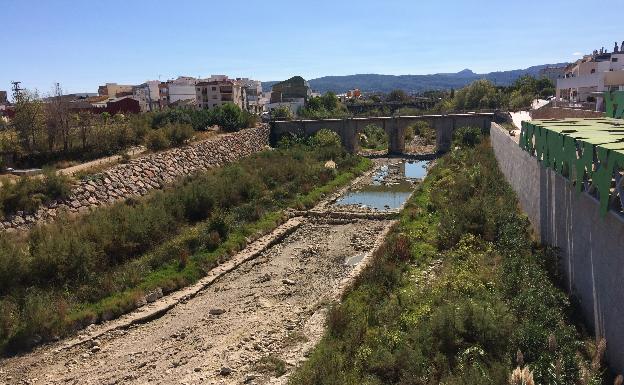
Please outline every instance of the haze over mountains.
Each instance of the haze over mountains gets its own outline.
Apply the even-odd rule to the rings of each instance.
[[[326,76],[308,80],[313,90],[323,93],[330,91],[337,93],[342,93],[354,88],[358,88],[364,92],[389,92],[395,89],[402,89],[408,92],[420,92],[428,90],[458,89],[465,86],[475,80],[482,79],[488,79],[496,84],[505,86],[509,85],[519,77],[525,75],[538,76],[541,69],[552,66],[561,66],[568,63],[558,63],[533,66],[525,69],[492,72],[484,74],[476,74],[468,68],[456,73],[443,73],[424,75],[393,75],[371,74],[362,74],[339,76]],[[277,81],[262,82],[263,90],[269,90]]]

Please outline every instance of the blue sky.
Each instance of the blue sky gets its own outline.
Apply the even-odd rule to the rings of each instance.
[[[26,88],[37,88],[43,94],[51,91],[54,81],[70,92],[96,92],[98,84],[109,82],[136,84],[149,79],[165,79],[184,75],[205,77],[214,74],[251,77],[261,80],[281,80],[299,74],[308,79],[326,75],[341,75],[361,73],[420,74],[458,71],[468,67],[478,73],[523,68],[533,65],[575,60],[575,53],[585,53],[601,46],[612,49],[615,40],[624,41],[624,32],[613,18],[604,18],[611,10],[620,15],[624,10],[622,0],[602,0],[599,5],[584,1],[491,0],[487,1],[409,0],[307,0],[221,1],[203,0],[150,1],[134,0],[0,0],[0,89],[10,89],[10,80],[21,80]]]

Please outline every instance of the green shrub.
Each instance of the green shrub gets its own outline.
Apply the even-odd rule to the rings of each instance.
[[[321,147],[330,147],[328,146],[341,147],[341,140],[339,135],[335,132],[328,129],[320,129],[314,136],[315,144]]]
[[[292,120],[293,118],[293,114],[289,107],[285,106],[279,106],[271,110],[271,115],[272,119],[277,120]]]
[[[464,146],[473,147],[482,141],[482,130],[476,127],[461,127],[456,130],[453,134],[455,142],[459,144]]]
[[[3,215],[11,215],[21,211],[28,213],[34,213],[44,203],[48,203],[52,201],[66,199],[69,195],[71,191],[71,182],[68,176],[57,174],[54,169],[44,169],[43,177],[21,177],[15,182],[8,179],[4,179],[0,188],[0,208]]]
[[[374,149],[380,149],[387,148],[388,144],[388,137],[384,129],[374,124],[370,124],[365,126],[360,137],[360,145],[365,148]]]
[[[436,143],[436,130],[430,126],[427,122],[423,121],[419,121],[410,127],[413,129],[414,135],[418,136],[425,139],[426,143],[431,145]]]
[[[190,140],[194,136],[194,131],[191,125],[187,124],[168,124],[161,129],[165,131],[167,138],[168,142],[173,146],[179,146],[184,144]]]
[[[171,143],[164,129],[153,129],[147,134],[145,139],[146,143],[145,144],[148,149],[155,151],[163,150],[170,147]]]

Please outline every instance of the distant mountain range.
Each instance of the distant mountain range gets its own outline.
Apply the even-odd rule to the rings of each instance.
[[[540,70],[546,67],[566,65],[568,63],[559,63],[534,66],[524,69],[493,72],[485,74],[477,74],[468,68],[456,73],[442,73],[426,75],[397,75],[363,74],[340,76],[326,76],[309,80],[309,83],[313,90],[323,93],[330,91],[337,93],[342,93],[358,87],[362,92],[389,92],[395,89],[401,89],[411,93],[432,90],[458,89],[465,86],[475,80],[482,79],[487,79],[498,85],[508,86],[519,77],[525,75],[538,76]],[[263,90],[269,90],[277,81],[262,82]]]

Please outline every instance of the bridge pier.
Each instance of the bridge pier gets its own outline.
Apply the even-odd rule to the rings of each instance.
[[[444,153],[449,151],[452,143],[452,138],[455,127],[455,121],[454,117],[450,117],[447,119],[433,119],[430,123],[432,127],[436,130],[436,148],[438,153]]]
[[[351,153],[356,153],[359,151],[360,147],[359,143],[358,126],[357,122],[352,119],[343,119],[342,122],[342,129],[339,134],[341,138],[342,143],[346,150]]]
[[[389,154],[400,154],[405,152],[405,134],[407,127],[419,121],[427,121],[436,131],[436,143],[438,152],[446,152],[450,150],[454,129],[469,126],[479,127],[485,130],[489,129],[494,117],[494,113],[472,113],[470,114],[430,115],[418,116],[380,117],[339,119],[279,121],[271,122],[271,143],[275,144],[282,135],[298,135],[309,136],[314,134],[321,129],[328,129],[335,132],[339,135],[346,150],[355,154],[360,148],[359,143],[359,130],[368,124],[375,124],[382,127],[389,137]]]
[[[400,121],[398,117],[394,117],[391,121],[385,122],[384,126],[389,125],[389,130],[387,129],[385,130],[388,135],[389,141],[389,145],[388,152],[393,155],[398,154],[403,154],[405,151],[405,134],[407,127],[406,121]]]

